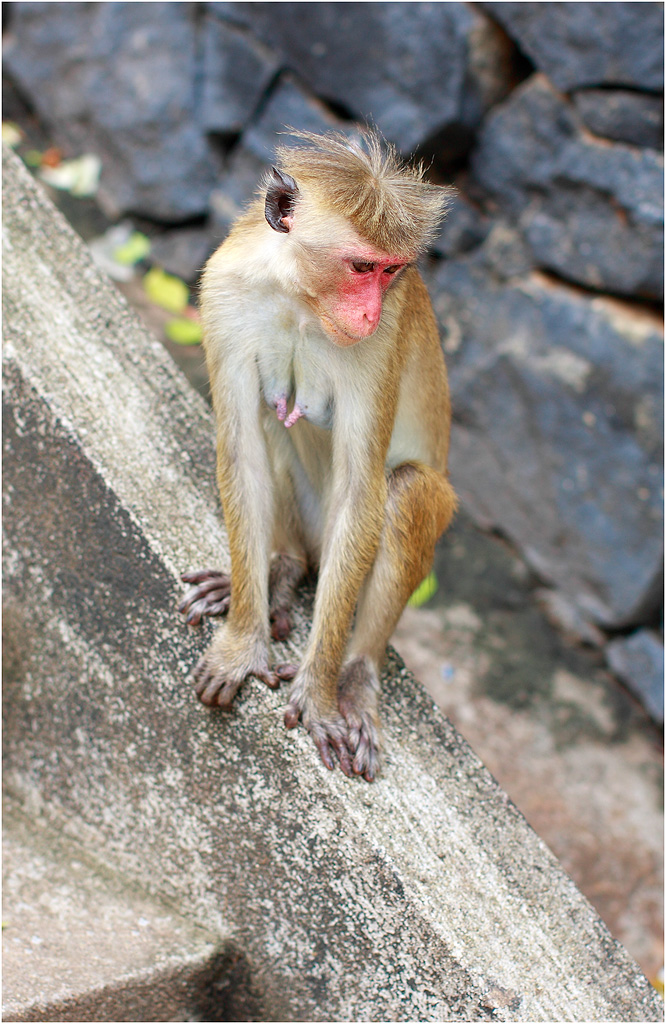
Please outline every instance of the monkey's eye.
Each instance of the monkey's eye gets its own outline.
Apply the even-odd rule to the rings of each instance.
[[[353,262],[352,264],[353,270],[357,273],[363,274],[371,272],[374,268],[374,264],[370,262]]]
[[[392,265],[394,266],[389,266],[385,268],[383,272],[386,274],[393,275],[401,269],[401,265]]]

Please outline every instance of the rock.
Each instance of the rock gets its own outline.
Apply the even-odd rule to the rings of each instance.
[[[244,133],[242,141],[244,147],[266,165],[274,163],[276,146],[289,144],[289,128],[317,133],[321,133],[333,130],[349,130],[350,126],[333,115],[324,105],[311,95],[290,75],[284,75],[277,83],[261,112]]]
[[[552,87],[542,75],[534,75],[515,90],[506,101],[494,108],[485,120],[470,158],[472,177],[510,214],[519,215],[534,196],[545,194],[551,188],[560,151],[571,141],[578,137],[580,123],[573,108]]]
[[[536,264],[574,282],[615,294],[660,299],[663,295],[663,158],[653,152],[605,142],[584,136],[575,109],[556,93],[542,76],[533,76],[491,113],[482,127],[471,161],[472,175],[506,214],[518,217]]]
[[[616,2],[612,3],[581,2],[545,3],[523,2],[485,2],[480,5],[498,21],[540,71],[544,73],[563,91],[594,85],[622,86],[655,91],[663,90],[663,47],[664,25],[663,5],[659,3]]]
[[[240,143],[231,154],[218,184],[211,194],[210,203],[213,229],[222,241],[241,212],[254,197],[263,175],[268,167],[267,162],[256,156]]]
[[[103,169],[98,197],[109,217],[116,218],[125,211],[136,211],[153,218],[173,223],[205,213],[221,162],[198,121],[194,84],[199,70],[194,8],[186,4],[157,3],[152,5],[18,3],[14,6],[10,33],[5,48],[5,66],[51,130],[54,142],[75,154],[91,151],[102,157]]]
[[[162,267],[169,273],[190,282],[195,281],[205,262],[219,243],[214,231],[206,228],[193,227],[169,230],[151,238],[151,261]]]
[[[607,646],[607,654],[610,667],[638,698],[656,722],[663,727],[664,719],[664,646],[658,635],[644,628],[627,637],[614,640]]]
[[[253,198],[265,172],[274,161],[276,148],[289,142],[289,128],[319,133],[333,130],[350,131],[349,124],[335,117],[325,106],[312,96],[290,75],[283,75],[277,82],[260,114],[254,119],[229,157],[225,169],[211,197],[211,206],[215,228],[224,236],[243,209]]]
[[[506,40],[493,23],[472,5],[457,2],[444,4],[288,3],[242,3],[221,5],[220,14],[247,26],[280,57],[282,65],[295,71],[322,100],[328,101],[357,118],[375,123],[400,149],[407,153],[441,131],[462,132],[457,146],[462,152],[469,144],[469,134],[491,104],[508,92],[510,72]]]
[[[214,4],[207,4],[204,9],[203,24],[203,93],[200,120],[206,130],[225,134],[240,133],[250,120],[278,69],[278,63],[274,55],[246,32],[230,24],[218,16]]]
[[[556,587],[584,619],[596,626],[610,627],[635,621],[652,592],[662,553],[662,337],[655,318],[639,315],[605,299],[592,300],[534,276],[506,283],[498,278],[485,254],[493,249],[493,235],[472,255],[443,263],[432,280],[435,308],[441,324],[450,369],[454,418],[451,458],[453,482],[478,523],[506,534],[545,582]]]
[[[452,194],[450,203],[439,233],[432,245],[433,252],[448,258],[467,252],[480,244],[486,236],[490,226],[489,221],[464,195],[461,191],[457,191]]]
[[[663,97],[617,89],[583,89],[575,92],[572,97],[575,107],[584,123],[594,134],[630,145],[663,151],[664,121]]]

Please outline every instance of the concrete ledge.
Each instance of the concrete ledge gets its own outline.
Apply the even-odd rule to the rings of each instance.
[[[4,165],[5,487],[5,784],[29,813],[39,813],[80,841],[101,866],[119,870],[243,952],[253,985],[252,1020],[662,1020],[663,1003],[479,761],[393,654],[382,685],[387,750],[383,774],[373,786],[324,769],[302,729],[287,734],[280,719],[284,695],[250,683],[230,714],[207,711],[194,700],[186,675],[210,636],[188,634],[175,612],[179,571],[194,565],[227,565],[225,538],[217,513],[211,414],[91,262],[90,256],[11,153]],[[276,645],[276,659],[296,658],[308,625],[306,593],[292,645]]]
[[[181,1019],[204,1018],[212,989],[220,993],[229,987],[229,976],[240,958],[231,945],[179,916],[171,907],[147,898],[134,884],[91,866],[84,850],[38,822],[30,821],[5,798],[3,809],[3,1019],[14,1021],[74,1021],[173,1020],[177,1012]]]

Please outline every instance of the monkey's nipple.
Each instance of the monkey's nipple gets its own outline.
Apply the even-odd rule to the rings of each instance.
[[[300,418],[305,416],[305,410],[301,408],[298,402],[296,402],[291,413],[289,415],[284,421],[285,428],[288,428],[297,422]]]

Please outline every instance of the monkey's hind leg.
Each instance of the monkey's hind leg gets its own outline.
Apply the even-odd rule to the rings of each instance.
[[[269,587],[270,596],[269,603],[269,615],[271,626],[271,634],[274,640],[285,640],[290,634],[292,627],[291,609],[293,605],[297,587],[305,575],[307,567],[306,557],[280,551],[273,555],[270,568]]]
[[[425,465],[405,463],[395,469],[390,478],[385,522],[377,556],[359,599],[356,621],[340,676],[338,695],[340,710],[348,725],[348,744],[353,756],[353,771],[371,781],[377,773],[381,746],[378,706],[380,684],[379,677],[390,637],[410,596],[429,571],[433,560],[436,541],[449,524],[457,507],[455,494],[446,477]]]
[[[178,611],[185,615],[187,625],[198,626],[204,616],[211,617],[224,616],[229,609],[231,596],[231,580],[229,574],[213,569],[187,571],[180,576],[184,583],[197,584],[185,596],[178,606]],[[306,559],[280,552],[273,556],[270,573],[270,610],[271,634],[274,640],[283,640],[287,638],[292,628],[291,612],[296,590],[306,571]]]

